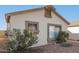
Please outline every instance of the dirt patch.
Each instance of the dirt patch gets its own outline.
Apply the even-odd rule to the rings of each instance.
[[[79,53],[79,42],[77,41],[73,41],[69,40],[66,42],[72,45],[73,46],[68,46],[68,45],[65,47],[64,47],[59,44],[49,44],[42,46],[30,48],[26,50],[19,52],[17,53]],[[1,45],[0,46],[0,52],[4,52],[5,50],[4,46],[5,48],[5,45],[3,44]],[[3,51],[3,49],[4,49],[4,50]]]
[[[72,45],[70,46],[67,45],[67,47],[64,47],[59,44],[55,44],[54,46],[54,44],[50,44],[43,46],[33,48],[30,50],[28,50],[32,53],[79,53],[79,42],[77,41],[68,41],[69,45]]]
[[[5,36],[6,33],[3,31],[0,31],[0,38],[6,38],[6,34]]]

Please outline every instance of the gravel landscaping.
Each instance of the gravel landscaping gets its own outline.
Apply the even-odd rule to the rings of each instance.
[[[68,40],[66,44],[50,44],[38,47],[31,48],[23,52],[26,53],[79,53],[79,41],[74,41]],[[5,40],[1,40],[0,38],[0,51],[1,53],[6,52],[6,48],[3,47],[5,47],[5,43],[4,45]]]
[[[0,53],[7,52],[6,48],[6,44],[5,44],[7,40],[4,38],[0,38]]]
[[[35,53],[79,53],[79,42],[77,41],[73,41],[69,40],[67,43],[70,45],[68,46],[63,46],[60,44],[49,44],[44,46],[36,47],[31,49],[30,52]]]

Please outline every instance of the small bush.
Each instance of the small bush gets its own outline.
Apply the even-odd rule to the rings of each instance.
[[[65,41],[69,39],[69,34],[67,32],[61,31],[60,31],[57,38],[57,42],[60,43],[67,42]]]
[[[30,32],[26,30],[25,29],[22,33],[21,31],[17,29],[13,29],[13,31],[10,31],[8,38],[9,36],[8,46],[7,44],[8,50],[9,52],[13,52],[24,51],[26,49],[30,48],[32,45],[37,43],[37,36],[32,35],[35,33]]]

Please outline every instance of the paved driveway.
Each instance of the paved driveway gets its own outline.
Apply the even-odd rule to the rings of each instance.
[[[31,52],[42,53],[79,53],[79,42],[77,41],[73,41],[69,40],[68,43],[72,45],[71,46],[65,47],[64,47],[59,44],[49,44],[44,46],[33,48]]]

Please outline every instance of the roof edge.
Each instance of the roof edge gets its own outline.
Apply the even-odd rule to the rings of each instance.
[[[33,11],[41,9],[44,9],[45,7],[44,5],[44,7],[31,9],[28,10],[18,11],[10,13],[6,13],[5,16],[7,22],[7,18],[12,15],[23,13]],[[62,16],[56,11],[55,10],[54,5],[53,7],[54,9],[52,9],[53,12],[65,22],[69,25],[70,23]]]
[[[59,17],[65,22],[69,25],[70,25],[70,22],[69,22],[62,16],[56,11],[54,10],[56,9],[53,10],[55,14]]]

